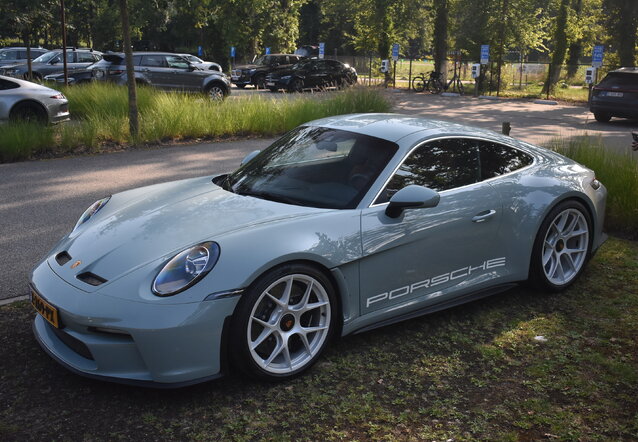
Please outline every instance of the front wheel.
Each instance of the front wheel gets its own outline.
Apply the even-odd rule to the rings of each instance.
[[[237,367],[251,376],[270,381],[286,380],[303,372],[312,366],[317,360],[329,341],[334,331],[336,322],[336,304],[335,291],[330,281],[324,274],[313,267],[301,264],[284,265],[264,275],[244,294],[234,314],[231,329],[232,359]]]
[[[296,79],[293,79],[290,86],[290,90],[293,92],[302,92],[304,84],[302,79],[298,78],[294,78]]]
[[[221,86],[217,84],[213,84],[207,88],[206,93],[211,100],[217,101],[221,101],[225,98],[226,94],[226,90]]]
[[[416,76],[412,81],[412,87],[415,92],[422,92],[425,88],[425,82],[423,77],[419,76]]]
[[[535,240],[530,267],[530,281],[540,289],[556,292],[566,289],[578,278],[590,256],[591,242],[591,221],[589,213],[581,203],[576,201],[568,201],[560,204],[551,211],[542,223]]]

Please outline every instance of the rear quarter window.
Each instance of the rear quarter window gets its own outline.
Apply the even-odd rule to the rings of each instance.
[[[638,74],[629,74],[609,73],[598,85],[599,87],[608,88],[614,88],[629,89],[638,90]]]
[[[8,80],[0,79],[0,90],[4,90],[15,89],[21,87],[16,83]]]
[[[518,170],[533,163],[533,157],[526,153],[515,148],[494,142],[480,141],[479,145],[480,157],[481,179],[483,180],[495,177]]]

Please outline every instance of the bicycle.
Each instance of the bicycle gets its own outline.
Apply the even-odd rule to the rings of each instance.
[[[464,87],[459,77],[455,71],[453,78],[443,87],[443,90],[447,91],[449,90],[451,85],[451,90],[457,89],[460,95],[464,95]]]
[[[417,92],[422,92],[426,90],[431,93],[436,94],[441,92],[443,86],[440,79],[441,74],[435,71],[431,71],[426,81],[424,72],[414,77],[412,81],[412,85],[413,89]]]

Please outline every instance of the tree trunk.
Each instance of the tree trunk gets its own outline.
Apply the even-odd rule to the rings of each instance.
[[[618,41],[618,53],[621,66],[636,66],[636,45],[638,21],[638,2],[629,0],[620,1],[620,18],[617,31]]]
[[[445,83],[447,79],[447,63],[448,41],[448,9],[447,0],[435,0],[434,3],[435,12],[434,33],[434,55],[435,71],[440,72],[442,75],[441,80]]]
[[[553,90],[560,77],[561,68],[565,58],[567,47],[566,25],[570,0],[561,0],[559,12],[556,21],[556,29],[554,35],[555,46],[552,55],[547,78],[543,88],[542,93],[551,93]]]
[[[580,58],[582,54],[582,40],[579,40],[572,43],[569,47],[569,55],[567,63],[567,78],[573,78],[577,74],[578,70],[578,63]],[[576,15],[580,16],[582,12],[582,0],[575,0],[573,8]]]
[[[128,0],[120,0],[120,8],[123,36],[123,43],[125,55],[127,71],[127,79],[129,110],[129,127],[131,138],[135,141],[139,134],[138,112],[136,94],[136,87],[132,54],[130,33],[128,9]]]
[[[28,29],[25,29],[23,33],[23,40],[26,48],[27,64],[28,69],[27,74],[27,79],[31,82],[33,78],[32,71],[31,48],[30,37],[30,33]]]

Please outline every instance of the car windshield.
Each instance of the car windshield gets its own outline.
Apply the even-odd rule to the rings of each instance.
[[[638,74],[609,73],[598,85],[599,87],[612,88],[629,88],[633,89],[638,90]]]
[[[254,64],[259,65],[268,65],[272,64],[275,60],[275,58],[269,55],[265,55],[260,57],[255,60]]]
[[[33,62],[38,63],[44,63],[48,62],[60,53],[56,51],[49,51],[33,60]]]
[[[0,60],[14,60],[16,59],[15,54],[16,56],[16,52],[14,51],[4,51],[0,50]]]
[[[189,62],[194,63],[203,63],[203,60],[202,60],[195,56],[191,55],[187,55],[183,57],[186,58]]]
[[[312,60],[303,60],[297,63],[292,66],[292,69],[297,70],[303,69],[307,69],[313,62]]]
[[[351,132],[320,127],[299,127],[282,137],[246,164],[227,177],[222,184],[225,189],[240,194],[291,204],[321,208],[352,209],[356,207],[397,150],[398,146],[390,141]]]

